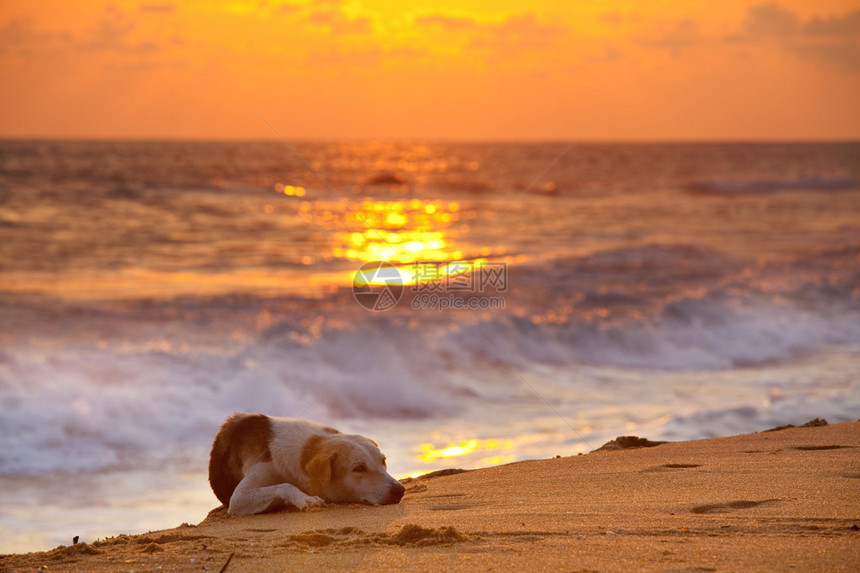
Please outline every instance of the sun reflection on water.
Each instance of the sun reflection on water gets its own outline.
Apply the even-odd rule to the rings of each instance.
[[[319,257],[303,257],[302,264],[313,264],[318,258],[323,261],[341,260],[362,264],[377,262],[389,263],[399,271],[403,285],[438,282],[448,277],[479,271],[491,258],[505,256],[505,247],[470,246],[458,238],[469,234],[470,226],[478,216],[476,209],[466,208],[456,201],[408,199],[398,200],[368,200],[352,203],[337,201],[304,199],[299,206],[297,214],[300,219],[326,231],[330,241],[327,251]],[[348,280],[367,280],[350,271]],[[282,193],[289,194],[290,186],[284,186]],[[384,283],[387,278],[378,279]]]
[[[418,446],[414,460],[420,464],[422,468],[404,476],[414,478],[438,470],[452,467],[450,463],[456,463],[457,467],[467,468],[484,467],[509,463],[524,459],[539,459],[551,457],[550,454],[562,451],[569,455],[584,453],[592,448],[584,441],[572,444],[562,434],[526,431],[513,437],[505,439],[465,439],[458,442],[445,440],[444,445],[438,447],[430,443],[425,443]],[[591,432],[591,427],[585,424],[581,431],[586,434]]]
[[[431,444],[421,444],[422,454],[417,457],[418,461],[429,463],[433,462],[438,459],[443,459],[468,455],[480,451],[494,451],[501,450],[507,452],[511,451],[514,446],[513,440],[493,440],[495,439],[481,440],[471,439],[460,443],[437,449]],[[494,456],[488,459],[504,460],[508,458],[508,456]],[[502,461],[497,461],[494,463],[502,463]]]
[[[452,245],[452,238],[456,233],[452,224],[460,220],[459,204],[455,202],[447,203],[424,202],[415,199],[408,201],[365,201],[344,216],[349,227],[362,227],[364,229],[341,233],[338,237],[338,243],[333,249],[333,256],[356,261],[385,261],[395,264],[407,264],[419,261],[440,261],[462,259],[464,252]]]

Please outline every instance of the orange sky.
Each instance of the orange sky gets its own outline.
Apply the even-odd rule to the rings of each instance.
[[[423,0],[219,1],[2,0],[0,7],[0,137],[273,138],[257,111],[289,139],[324,138],[573,139],[601,112],[605,113],[585,138],[600,140],[733,139],[859,139],[860,127],[860,3],[837,1],[593,1]]]

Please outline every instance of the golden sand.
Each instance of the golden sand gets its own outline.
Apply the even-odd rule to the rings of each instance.
[[[467,472],[408,481],[404,501],[394,506],[337,505],[301,513],[291,511],[233,518],[218,507],[199,525],[59,547],[47,552],[0,557],[0,571],[34,571],[44,565],[47,571],[218,571],[241,572],[308,570],[399,571],[477,570],[482,571],[860,571],[860,422],[819,427],[797,428],[724,438],[668,443],[646,448],[596,451],[586,455],[516,463]]]

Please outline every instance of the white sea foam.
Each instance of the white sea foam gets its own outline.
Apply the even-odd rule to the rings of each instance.
[[[518,403],[527,393],[507,391],[496,382],[501,371],[518,383],[517,370],[528,372],[542,364],[573,370],[596,367],[612,372],[632,371],[666,377],[673,372],[732,372],[860,344],[860,320],[853,310],[818,312],[792,305],[721,297],[670,302],[652,322],[631,320],[608,324],[538,324],[512,315],[489,317],[454,331],[436,326],[412,325],[374,316],[346,327],[323,327],[319,339],[296,340],[296,328],[278,324],[242,345],[203,349],[106,346],[79,343],[58,349],[33,347],[7,348],[0,372],[0,401],[4,414],[0,422],[0,474],[15,475],[63,471],[100,471],[183,463],[200,464],[216,427],[231,411],[260,411],[284,415],[316,415],[339,419],[411,420],[448,418],[485,403]],[[586,410],[601,402],[599,388],[585,383],[558,396]],[[623,392],[612,395],[618,423],[641,407],[641,401]],[[706,390],[708,409],[717,412],[733,408],[733,400],[720,398],[720,390]],[[812,400],[815,384],[797,391]],[[716,386],[734,387],[731,376],[726,376]],[[691,396],[692,404],[704,404]]]

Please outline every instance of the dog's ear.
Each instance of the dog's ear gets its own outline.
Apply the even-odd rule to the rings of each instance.
[[[314,485],[320,488],[324,487],[334,478],[334,469],[336,456],[336,452],[318,452],[306,465],[305,470],[312,480]]]
[[[303,469],[311,479],[311,488],[315,491],[307,493],[314,495],[320,495],[331,480],[335,478],[337,451],[328,440],[318,436],[314,436],[307,443],[302,453],[301,459]]]

